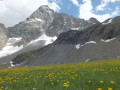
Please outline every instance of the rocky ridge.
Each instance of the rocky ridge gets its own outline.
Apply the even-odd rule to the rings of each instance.
[[[120,20],[119,22],[120,17],[114,17],[116,18],[106,20],[105,22],[101,23],[95,24],[82,31],[71,30],[66,32],[61,33],[55,42],[40,49],[19,55],[15,58],[13,59],[13,63],[14,65],[18,64],[32,66],[46,65],[61,64],[65,63],[82,62],[87,62],[95,60],[104,60],[108,59],[119,58],[120,56],[119,57],[120,49],[119,51],[120,45],[120,25],[119,27],[120,22]],[[21,64],[21,63],[26,62],[25,64]]]
[[[19,23],[12,27],[9,27],[8,30],[7,34],[8,38],[5,46],[1,52],[0,50],[0,59],[1,63],[6,63],[7,61],[7,64],[11,64],[10,62],[13,58],[22,53],[33,50],[37,50],[54,42],[61,33],[66,32],[71,30],[78,31],[82,31],[95,24],[100,22],[95,19],[96,18],[91,18],[88,20],[81,19],[77,18],[72,17],[74,16],[69,16],[63,13],[56,13],[46,5],[42,5],[44,6],[39,7],[36,11],[31,14],[26,20]],[[11,52],[7,52],[8,49]]]

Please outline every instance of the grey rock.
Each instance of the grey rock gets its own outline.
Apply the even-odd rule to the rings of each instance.
[[[53,20],[54,16],[54,11],[49,8],[49,7],[45,5],[46,6],[42,6],[34,12],[33,13],[31,16],[24,21],[21,22],[13,27],[9,27],[8,30],[9,30],[9,34],[8,34],[10,38],[15,37],[20,37],[23,39],[18,43],[16,44],[21,45],[26,45],[31,41],[36,39],[44,33],[45,33],[46,30]]]
[[[93,19],[87,20],[89,21],[82,19],[72,17],[74,16],[69,16],[65,14],[61,13],[55,13],[53,22],[51,23],[47,31],[46,32],[47,35],[52,36],[58,36],[60,33],[65,32],[71,30],[77,30],[81,31],[94,24],[99,23],[96,19],[92,20]]]
[[[85,35],[90,33],[87,33],[85,34],[87,28],[95,24],[96,26],[96,23],[101,24],[94,18],[90,18],[92,19],[87,20],[76,18],[72,17],[74,16],[69,16],[65,14],[61,13],[56,13],[51,9],[48,6],[44,5],[43,5],[34,12],[25,20],[12,27],[9,27],[8,30],[8,38],[23,38],[19,41],[17,41],[11,44],[15,46],[19,46],[23,45],[24,47],[23,49],[11,55],[4,57],[0,59],[0,62],[8,61],[8,62],[10,61],[18,55],[24,52],[24,58],[20,55],[21,59],[19,60],[17,58],[17,61],[23,62],[25,60],[25,61],[29,61],[30,60],[26,60],[25,56],[25,52],[32,50],[38,50],[46,45],[44,40],[40,40],[40,41],[31,45],[29,45],[30,42],[37,39],[38,38],[43,34],[47,34],[46,35],[51,37],[56,36],[59,38],[54,44],[60,42],[61,45],[64,41],[65,44],[69,42],[69,44],[78,43],[80,42],[83,43],[89,40],[88,39],[89,35]],[[35,54],[30,54],[32,53],[28,54],[27,55],[27,56],[32,55],[32,56]],[[67,38],[67,34],[63,33],[64,32],[69,33]],[[80,36],[79,33],[80,33],[84,34]],[[74,30],[71,34],[71,31],[69,30]],[[78,35],[74,37],[77,33],[78,31]],[[74,40],[71,41],[71,38],[73,38]],[[73,33],[73,37],[71,37],[72,35]],[[60,50],[59,49],[55,49],[58,50]],[[24,60],[20,60],[22,59],[24,59]],[[66,40],[69,39],[68,41]],[[87,40],[86,38],[87,36]],[[61,39],[63,38],[63,40]],[[76,39],[74,39],[75,37]],[[62,47],[61,49],[62,51]],[[38,53],[37,55],[39,55]],[[92,33],[92,30],[91,31]],[[80,31],[82,32],[79,32]],[[61,34],[62,33],[64,34]],[[62,35],[62,38],[61,37]],[[82,38],[79,38],[80,37]]]
[[[113,59],[118,58],[120,51],[120,28],[119,24],[120,24],[119,20],[120,16],[119,19],[117,16],[117,21],[115,17],[112,22],[107,24],[105,24],[99,23],[89,27],[86,29],[82,31],[78,31],[72,30],[65,32],[61,33],[55,42],[49,45],[34,51],[33,51],[19,55],[13,59],[13,64],[19,64],[22,62],[27,62],[26,64],[29,66],[49,65],[58,64],[63,64],[64,62],[68,63],[79,62],[85,62],[89,61],[100,60]],[[76,44],[77,45],[79,44],[81,45],[79,49],[76,48]],[[93,41],[97,43],[87,43]],[[105,42],[105,40],[109,41],[110,42]]]
[[[3,24],[0,24],[0,50],[5,46],[7,39],[7,30]]]
[[[22,39],[21,41],[16,43],[15,45],[19,45],[18,46],[22,45],[26,46],[27,44],[33,40],[37,39],[39,37],[44,33],[49,36],[53,37],[54,36],[58,36],[60,33],[68,31],[71,29],[74,30],[79,30],[79,31],[83,30],[88,27],[96,23],[100,23],[98,21],[94,19],[90,19],[90,21],[86,21],[82,19],[75,18],[62,13],[56,13],[46,5],[44,5],[39,8],[24,21],[21,22],[13,27],[9,27],[8,30],[9,30],[9,34],[8,34],[10,38],[17,37],[21,37]]]

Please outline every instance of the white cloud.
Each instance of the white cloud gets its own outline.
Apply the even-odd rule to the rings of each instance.
[[[100,5],[97,6],[96,10],[99,11],[103,11],[107,9],[105,7],[110,3],[112,3],[120,1],[120,0],[102,0]]]
[[[59,12],[61,8],[54,2],[50,3],[49,2],[49,7],[54,10],[54,11]]]
[[[113,11],[111,16],[115,16],[119,14],[119,8],[117,6],[116,9],[114,12]]]
[[[50,2],[47,0],[2,0],[4,1],[0,1],[0,9],[1,7],[0,12],[0,23],[6,24],[4,25],[7,26],[12,26],[19,22],[24,20],[32,14],[32,12],[33,12],[42,5],[48,5],[53,9],[56,11],[59,11],[60,9],[60,8],[55,1],[56,0],[54,0]]]
[[[83,0],[83,4],[80,5],[79,12],[79,17],[84,19],[87,20],[92,17],[96,18],[97,19],[101,22],[102,22],[107,19],[112,17],[118,14],[119,10],[117,7],[116,10],[110,14],[105,14],[101,15],[93,14],[95,13],[91,10],[93,10],[92,1],[90,0]]]
[[[71,0],[74,5],[79,6],[79,4],[77,0]]]

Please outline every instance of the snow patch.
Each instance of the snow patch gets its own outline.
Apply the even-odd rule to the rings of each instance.
[[[85,29],[87,27],[81,27],[81,29]]]
[[[90,60],[91,59],[86,59],[85,62],[89,62]]]
[[[43,20],[38,18],[33,18],[35,19],[31,19],[24,21],[27,23],[38,21],[41,22],[45,22]]]
[[[14,40],[19,41],[23,38],[21,37],[17,37],[19,38],[9,38],[8,42],[9,41]]]
[[[111,23],[113,19],[109,19],[109,21],[105,23],[106,22],[101,23],[104,25]]]
[[[49,13],[54,13],[51,11],[46,11]]]
[[[36,18],[34,19],[40,22],[43,22],[43,20],[38,18]]]
[[[31,41],[28,45],[34,43],[35,43],[41,40],[45,40],[45,46],[49,44],[54,42],[57,38],[56,36],[52,37],[47,36],[46,34],[42,34],[40,37],[35,40]]]
[[[88,42],[84,43],[86,44],[81,45],[79,44],[75,45],[75,48],[78,49],[83,46],[87,45],[88,44],[98,44],[94,41],[90,41]]]
[[[23,45],[19,47],[17,46],[8,45],[10,44],[8,42],[5,47],[0,51],[0,58],[5,56],[10,55],[22,49],[23,47]]]
[[[12,61],[10,61],[11,67],[14,67],[15,66]]]
[[[70,28],[73,30],[79,30],[79,28]]]
[[[96,44],[96,42],[95,41],[90,41],[88,42],[87,42],[83,45],[94,43],[92,44]]]
[[[11,68],[17,66],[22,64],[18,64],[14,65],[12,61],[10,61],[10,67],[7,68]]]
[[[101,39],[102,42],[109,42],[117,38],[111,38],[113,39],[109,39],[105,40]]]
[[[79,44],[74,46],[77,48],[75,49],[79,49],[81,45]]]

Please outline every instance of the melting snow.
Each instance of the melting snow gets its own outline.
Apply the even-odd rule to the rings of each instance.
[[[15,66],[12,61],[10,61],[11,67],[14,67]]]
[[[45,45],[47,45],[54,42],[57,38],[56,36],[52,37],[47,36],[46,34],[42,34],[39,38],[30,42],[30,44],[35,43],[41,40],[45,40],[45,42],[46,40]]]
[[[79,49],[80,48],[80,44],[76,45],[75,44],[76,49]]]
[[[0,58],[5,56],[10,55],[18,51],[23,48],[23,45],[19,47],[18,46],[14,46],[10,45],[7,43],[5,47],[0,51]]]
[[[105,23],[104,22],[101,24],[105,25],[111,23],[113,19],[110,19],[109,21]]]
[[[88,42],[87,42],[83,45],[94,43],[92,44],[96,44],[96,42],[95,41],[90,41]]]
[[[49,13],[54,13],[51,11],[46,11]]]
[[[101,41],[105,42],[109,42],[115,39],[116,38],[111,38],[113,39],[109,39],[105,40],[101,39]]]
[[[70,28],[73,30],[79,30],[79,28]]]
[[[34,19],[40,22],[43,22],[43,20],[38,18],[36,18]]]
[[[75,45],[76,49],[80,49],[79,48],[88,44],[98,44],[94,41],[91,41],[87,42],[85,44],[81,45],[79,44]]]
[[[14,65],[12,61],[10,61],[10,64],[11,66],[7,68],[11,68],[22,64],[23,63]]]
[[[20,41],[22,38],[20,37],[16,38],[9,38],[5,46],[0,52],[0,58],[5,56],[10,55],[18,51],[23,48],[23,45],[19,47],[20,46],[13,46],[14,43],[15,45],[15,43]]]
[[[87,60],[84,61],[86,62],[91,61],[89,60],[91,59],[87,59]]]

